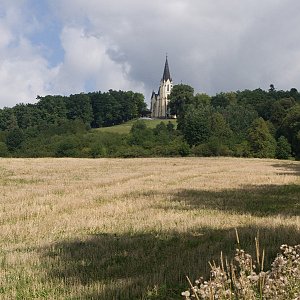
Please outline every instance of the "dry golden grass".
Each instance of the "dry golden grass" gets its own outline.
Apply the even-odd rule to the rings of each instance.
[[[0,227],[0,299],[7,299],[177,299],[186,286],[185,274],[193,278],[208,271],[208,260],[218,257],[221,250],[231,253],[234,246],[235,235],[233,229],[238,228],[244,248],[250,246],[259,229],[262,246],[268,247],[267,254],[269,262],[282,242],[293,244],[300,242],[300,164],[296,162],[252,159],[217,158],[99,159],[50,159],[0,159]]]

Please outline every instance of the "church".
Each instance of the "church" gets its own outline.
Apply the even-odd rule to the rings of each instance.
[[[166,59],[162,78],[160,82],[160,84],[159,89],[157,94],[153,91],[151,98],[151,117],[154,118],[167,118],[169,117],[168,106],[169,99],[168,98],[171,92],[173,85],[172,79],[170,75],[170,72],[168,62],[168,58],[166,55]]]

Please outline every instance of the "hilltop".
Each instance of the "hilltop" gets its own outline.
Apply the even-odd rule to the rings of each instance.
[[[175,129],[177,125],[176,120],[177,119],[157,119],[143,118],[139,118],[141,119],[136,119],[125,122],[121,124],[107,127],[103,127],[95,129],[96,131],[108,133],[128,134],[129,134],[132,127],[137,121],[143,121],[147,127],[153,129],[162,122],[163,123],[167,125],[170,121],[174,126]]]

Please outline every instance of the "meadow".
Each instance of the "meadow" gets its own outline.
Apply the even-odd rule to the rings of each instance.
[[[123,134],[127,134],[129,133],[131,129],[133,124],[136,123],[137,119],[134,119],[121,124],[108,127],[103,127],[95,129],[93,130],[100,132],[116,133]],[[166,124],[167,125],[170,121],[174,126],[175,129],[177,125],[176,119],[148,119],[144,118],[143,121],[146,125],[147,127],[152,129],[154,128],[162,122]]]
[[[266,248],[266,269],[274,258],[281,244],[286,243],[291,245],[300,244],[300,162],[260,159],[218,158],[191,158],[101,159],[41,158],[33,159],[0,159],[0,299],[183,299],[180,295],[188,286],[185,276],[189,276],[193,281],[199,276],[209,274],[209,260],[218,260],[221,250],[230,260],[235,248],[235,227],[238,231],[242,247],[251,253],[255,250],[254,239],[259,234],[261,248]]]

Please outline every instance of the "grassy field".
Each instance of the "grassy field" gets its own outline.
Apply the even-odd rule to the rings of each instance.
[[[288,161],[222,158],[98,159],[50,159],[0,159],[0,299],[181,299],[180,292],[189,287],[184,276],[188,275],[193,280],[209,271],[208,261],[219,257],[220,251],[230,257],[236,247],[234,227],[238,229],[242,246],[251,252],[254,248],[254,237],[259,233],[262,248],[266,248],[267,268],[282,243],[295,244],[300,242],[300,163]]]
[[[122,124],[109,127],[104,127],[96,129],[98,131],[103,132],[116,133],[123,134],[127,134],[130,132],[132,125],[138,120],[132,120]],[[177,124],[175,119],[143,119],[143,120],[146,124],[148,128],[154,128],[159,124],[163,121],[166,125],[169,121],[171,122],[175,125],[175,129]]]

